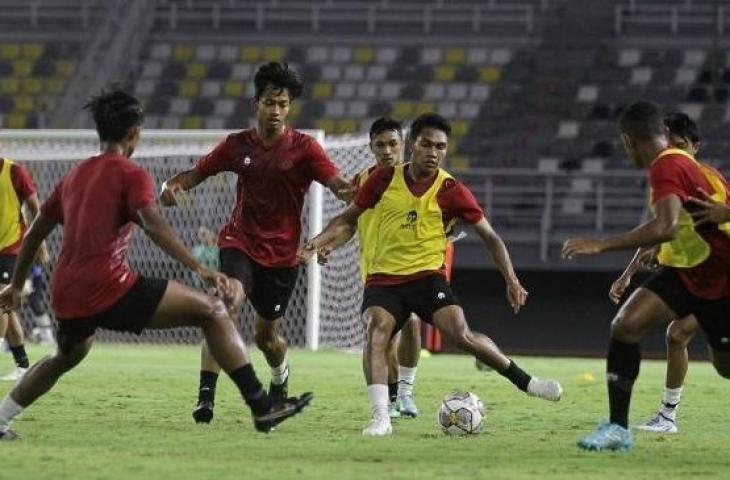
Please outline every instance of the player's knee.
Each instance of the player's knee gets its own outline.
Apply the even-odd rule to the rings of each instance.
[[[390,339],[394,328],[393,322],[386,318],[374,315],[369,319],[368,326],[368,339],[372,341],[373,339],[384,340],[386,348],[390,343]]]
[[[278,340],[276,335],[274,331],[270,329],[259,329],[254,334],[254,340],[257,346],[260,350],[265,352],[269,351],[274,350],[277,345]]]
[[[666,338],[667,346],[677,348],[685,348],[691,337],[691,334],[689,334],[676,322],[672,322],[668,327],[666,333]]]
[[[207,326],[219,322],[227,322],[231,321],[226,307],[222,300],[216,297],[208,296],[205,300],[201,307],[200,317],[201,327],[205,328]]]
[[[643,330],[641,327],[640,323],[632,314],[620,311],[613,320],[611,324],[611,333],[612,337],[621,340],[633,342],[641,338]]]

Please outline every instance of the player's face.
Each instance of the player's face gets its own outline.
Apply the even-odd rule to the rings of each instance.
[[[379,133],[372,138],[370,142],[370,148],[374,156],[378,166],[391,166],[402,162],[402,139],[400,133],[394,130],[387,130]]]
[[[258,124],[262,128],[270,131],[280,129],[283,125],[289,111],[291,100],[287,89],[282,89],[272,86],[268,86],[260,97],[256,101],[254,106]]]
[[[635,149],[635,145],[632,141],[628,135],[622,133],[621,138],[624,149],[627,155],[638,168],[644,168],[641,162],[640,157]]]
[[[428,174],[435,173],[446,155],[448,144],[448,136],[441,130],[433,128],[424,128],[413,143],[412,154],[411,161],[418,170]]]

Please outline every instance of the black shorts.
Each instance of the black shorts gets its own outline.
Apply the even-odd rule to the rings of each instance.
[[[17,255],[0,255],[0,284],[5,285],[10,284],[15,264],[17,259]]]
[[[396,326],[394,333],[399,331],[410,317],[411,313],[415,313],[419,318],[429,323],[433,323],[432,319],[434,312],[444,307],[452,305],[460,305],[445,277],[439,274],[434,274],[419,279],[396,285],[388,286],[366,286],[364,291],[361,312],[371,307],[381,307],[393,315],[396,321]]]
[[[684,285],[675,270],[671,268],[664,268],[649,278],[642,286],[658,295],[680,319],[691,314],[696,317],[707,337],[707,341],[713,349],[718,350],[730,351],[730,297],[717,300],[709,300],[698,297],[691,293]]]
[[[67,352],[77,344],[92,336],[98,328],[138,334],[149,325],[158,306],[164,295],[168,285],[168,280],[140,276],[128,293],[107,309],[91,316],[79,318],[58,318],[57,340],[59,348],[62,352]]]
[[[221,272],[230,277],[239,280],[243,284],[244,290],[254,309],[259,316],[266,320],[273,321],[284,315],[296,283],[298,272],[298,267],[268,267],[260,265],[239,249],[233,248],[221,248],[220,253],[220,264]]]

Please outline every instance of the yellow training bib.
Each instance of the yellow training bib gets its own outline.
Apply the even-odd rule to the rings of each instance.
[[[0,172],[0,250],[14,244],[20,239],[22,234],[21,223],[21,203],[19,199],[12,183],[11,172],[13,162],[8,159],[4,159]]]

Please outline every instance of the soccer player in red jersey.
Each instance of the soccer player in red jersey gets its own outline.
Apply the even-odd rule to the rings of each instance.
[[[57,352],[35,363],[0,404],[0,438],[11,439],[16,437],[9,426],[18,414],[53,387],[60,377],[84,359],[93,344],[95,331],[99,328],[138,333],[145,329],[163,329],[187,326],[200,327],[210,347],[210,351],[235,383],[252,411],[255,428],[268,432],[273,426],[294,415],[309,403],[312,394],[274,404],[254,373],[242,341],[221,300],[173,281],[140,276],[131,270],[126,253],[135,223],[140,225],[151,239],[168,254],[195,272],[224,295],[231,295],[229,278],[201,265],[181,242],[156,208],[153,179],[143,168],[129,159],[138,143],[143,117],[142,108],[137,99],[118,89],[94,98],[89,104],[101,143],[101,154],[78,163],[56,186],[51,196],[44,202],[23,243],[10,284],[0,291],[0,309],[7,311],[19,308],[22,287],[36,252],[44,239],[60,224],[64,227],[63,244],[53,276],[52,299],[58,322]]]
[[[9,283],[26,228],[21,208],[25,206],[33,219],[39,213],[39,201],[35,185],[28,171],[19,164],[9,159],[0,157],[0,288]],[[16,381],[28,370],[29,362],[24,345],[24,332],[15,312],[4,314],[0,311],[0,338],[5,338],[12,354],[16,365],[14,370],[0,379],[5,380]],[[39,262],[46,263],[48,259],[48,254],[44,243],[39,251]]]
[[[697,210],[692,199],[699,192],[711,192],[713,202],[728,204],[727,182],[717,170],[700,164],[686,151],[670,147],[661,109],[655,104],[642,101],[630,105],[620,117],[619,127],[626,152],[638,167],[648,172],[654,218],[629,232],[602,239],[579,237],[567,239],[563,246],[563,256],[569,259],[578,255],[594,255],[607,251],[659,246],[658,260],[664,267],[628,298],[613,320],[607,360],[607,376],[610,418],[593,432],[580,439],[577,446],[587,450],[619,450],[631,448],[633,443],[628,426],[628,414],[633,384],[638,376],[641,359],[639,342],[650,329],[693,314],[707,335],[713,365],[721,376],[730,378],[730,324],[727,320],[730,301],[730,223],[716,224],[700,221],[693,225],[692,215],[704,218],[707,214],[705,206]]]
[[[505,245],[486,219],[483,211],[467,187],[439,167],[446,155],[451,128],[447,120],[436,114],[423,114],[412,123],[410,133],[411,163],[377,169],[358,191],[355,201],[329,223],[322,233],[309,241],[299,252],[300,261],[306,261],[321,250],[325,254],[345,244],[356,231],[358,218],[367,210],[373,209],[380,236],[369,269],[363,298],[362,311],[368,326],[364,352],[365,374],[372,411],[371,423],[361,432],[367,436],[384,436],[392,434],[392,425],[388,415],[387,350],[391,338],[414,313],[422,320],[433,324],[458,347],[488,364],[524,392],[547,400],[558,401],[563,393],[559,382],[534,378],[520,368],[486,336],[470,329],[458,300],[447,281],[444,270],[445,253],[448,240],[445,227],[456,219],[464,220],[474,228],[505,279],[506,297],[516,314],[524,304],[528,294],[518,281]]]
[[[275,398],[287,397],[289,371],[286,355],[287,343],[278,331],[297,278],[298,268],[296,255],[301,233],[301,216],[305,195],[313,180],[325,185],[340,199],[349,200],[354,189],[339,176],[339,171],[315,139],[284,124],[292,101],[301,94],[303,83],[297,71],[284,63],[272,62],[261,66],[254,75],[256,127],[229,135],[211,152],[198,160],[194,168],[176,175],[163,184],[161,200],[164,205],[176,205],[181,194],[220,172],[233,172],[238,175],[236,204],[219,237],[221,271],[241,283],[234,282],[240,289],[230,313],[234,318],[245,298],[249,299],[255,311],[255,342],[264,354],[271,369],[270,395]],[[207,423],[212,420],[216,385],[219,368],[204,343],[202,353],[198,404],[193,413],[194,421]]]

